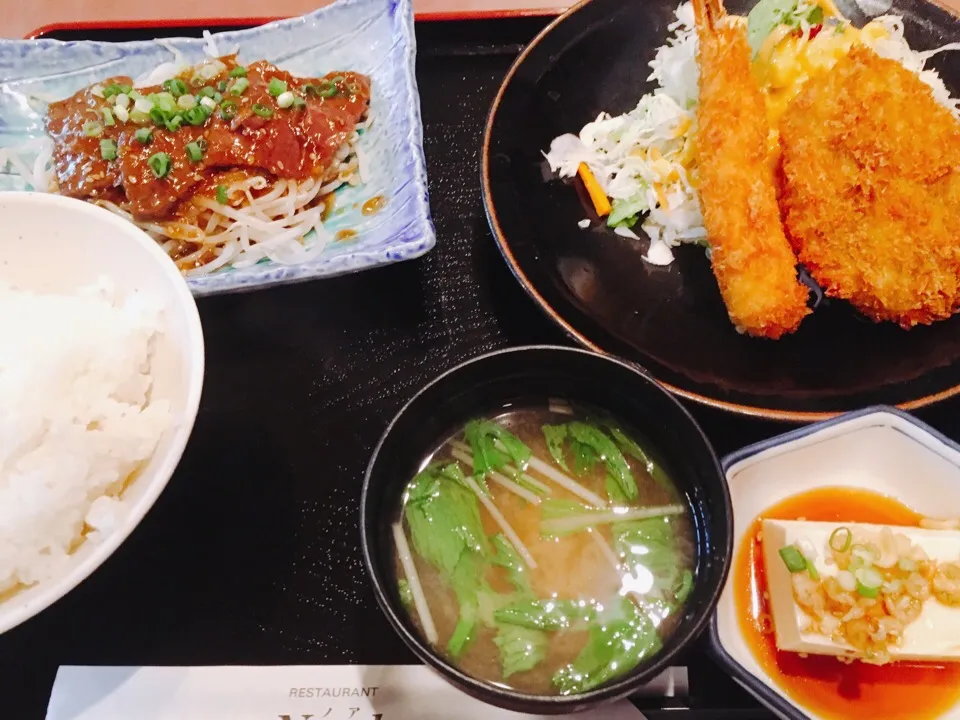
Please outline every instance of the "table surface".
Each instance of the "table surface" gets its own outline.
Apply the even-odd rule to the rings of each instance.
[[[206,21],[222,21],[226,19],[257,19],[296,16],[326,4],[329,0],[271,0],[270,4],[257,0],[210,0],[200,3],[193,0],[167,0],[161,3],[124,0],[36,0],[32,2],[10,3],[4,9],[6,17],[0,31],[0,36],[13,38],[28,37],[44,28],[82,23],[95,26],[114,25],[119,23],[154,24]],[[574,4],[575,0],[413,0],[419,18],[445,17],[492,16],[507,14],[554,14]],[[960,0],[935,0],[940,4],[960,14]]]

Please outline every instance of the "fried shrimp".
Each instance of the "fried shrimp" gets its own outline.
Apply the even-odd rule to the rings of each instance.
[[[900,63],[882,58],[866,47],[856,47],[827,74],[810,81],[788,107],[781,124],[783,183],[782,203],[788,235],[801,260],[828,295],[845,299],[875,321],[892,321],[907,329],[951,316],[960,306],[960,122],[934,98],[929,87]]]
[[[769,129],[763,96],[750,71],[750,51],[744,27],[727,17],[720,0],[693,0],[699,46],[698,61],[700,72],[697,148],[699,157],[700,201],[711,252],[713,270],[729,315],[737,329],[751,335],[776,339],[795,330],[810,311],[807,306],[808,290],[798,281],[795,256],[784,234],[777,202],[774,173],[767,159]]]

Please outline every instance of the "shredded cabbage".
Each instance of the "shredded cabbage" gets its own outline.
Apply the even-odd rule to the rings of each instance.
[[[650,239],[650,247],[644,259],[654,264],[669,264],[674,257],[670,248],[686,242],[701,242],[705,237],[692,171],[698,72],[696,61],[696,40],[691,6],[685,2],[676,11],[677,19],[670,27],[672,35],[650,64],[652,69],[651,79],[661,85],[655,91],[642,97],[634,110],[614,118],[605,112],[582,128],[578,136],[569,134],[556,138],[545,156],[552,170],[562,177],[574,177],[581,162],[586,164],[611,200],[613,209],[607,222],[623,236],[636,239],[636,234],[628,230],[647,212],[641,227]]]

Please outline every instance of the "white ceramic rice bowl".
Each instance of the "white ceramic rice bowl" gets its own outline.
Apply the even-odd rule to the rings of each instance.
[[[118,302],[135,290],[157,300],[163,308],[162,331],[156,337],[151,363],[152,399],[166,399],[170,402],[171,420],[151,458],[121,495],[125,511],[115,530],[97,543],[84,542],[72,555],[61,575],[21,591],[0,604],[0,634],[32,617],[69,592],[101,565],[136,527],[159,496],[177,466],[193,428],[200,401],[204,371],[204,341],[196,304],[174,263],[149,236],[131,224],[108,211],[79,200],[37,193],[0,192],[0,281],[16,289],[47,293],[68,293],[80,287],[92,285],[105,275],[113,280]]]

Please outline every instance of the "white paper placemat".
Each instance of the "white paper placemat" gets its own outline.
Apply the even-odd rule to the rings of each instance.
[[[59,668],[46,716],[48,720],[513,720],[538,717],[499,710],[462,694],[425,666],[338,666],[120,667],[92,667],[66,666]],[[686,668],[671,668],[644,689],[643,694],[678,697],[687,693]],[[577,716],[579,720],[639,720],[645,716],[627,701]]]

